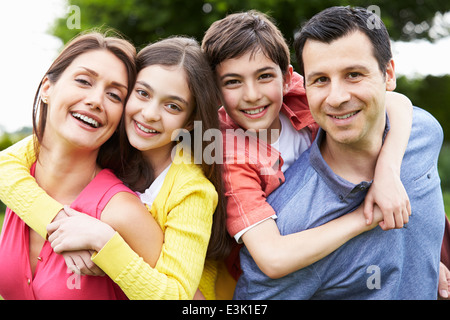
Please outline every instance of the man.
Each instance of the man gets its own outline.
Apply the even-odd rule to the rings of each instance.
[[[386,91],[395,89],[395,75],[388,33],[380,19],[366,10],[343,7],[334,7],[323,11],[309,21],[295,38],[295,49],[301,72],[305,79],[306,92],[312,115],[322,129],[309,151],[305,152],[286,172],[286,182],[268,197],[269,202],[278,214],[277,225],[283,235],[316,227],[354,210],[362,203],[373,178],[376,161],[389,126],[384,103]],[[402,164],[401,178],[411,202],[412,216],[406,228],[387,231],[377,228],[356,237],[328,256],[314,264],[279,279],[270,279],[260,271],[245,248],[241,251],[241,264],[244,272],[238,282],[235,293],[236,299],[436,299],[438,290],[439,264],[445,217],[444,208],[437,167],[437,161],[443,139],[442,128],[430,114],[420,108],[414,108],[411,136]]]

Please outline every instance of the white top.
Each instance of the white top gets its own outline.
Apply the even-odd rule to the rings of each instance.
[[[136,192],[140,198],[140,200],[150,208],[151,208],[152,204],[162,187],[163,183],[171,165],[170,163],[167,168],[163,171],[143,193]]]
[[[278,140],[270,145],[279,151],[283,159],[283,165],[281,169],[284,173],[300,156],[300,155],[310,147],[312,143],[312,136],[311,132],[308,128],[304,128],[299,131],[295,130],[290,121],[283,113],[280,113],[280,120],[282,129]]]

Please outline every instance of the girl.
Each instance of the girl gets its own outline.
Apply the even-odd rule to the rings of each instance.
[[[33,119],[35,143],[40,149],[33,150],[33,140],[29,138],[29,146],[38,161],[32,160],[31,174],[45,191],[56,200],[86,212],[93,220],[102,219],[121,234],[135,250],[139,251],[147,262],[154,265],[159,255],[163,239],[161,230],[153,218],[149,216],[136,195],[114,176],[111,170],[103,169],[113,167],[114,142],[118,139],[115,133],[122,116],[124,105],[136,76],[134,47],[125,40],[93,33],[81,36],[69,43],[52,65],[41,82],[36,95]],[[64,258],[53,251],[49,243],[28,227],[12,210],[7,209],[0,242],[0,295],[6,299],[126,299],[125,295],[109,277],[78,277],[67,270]],[[10,203],[24,205],[34,191],[25,187],[13,192]],[[78,253],[74,253],[71,259],[78,260]],[[122,214],[125,207],[130,214]],[[36,212],[33,216],[41,216],[41,212]]]
[[[160,256],[155,268],[144,262],[110,226],[69,210],[70,218],[59,220],[49,226],[50,240],[56,252],[85,249],[98,251],[92,260],[121,287],[130,299],[192,299],[198,286],[206,298],[214,299],[215,266],[211,259],[205,264],[205,258],[223,258],[229,241],[225,229],[225,213],[221,197],[221,174],[219,165],[202,163],[201,167],[196,165],[186,149],[176,145],[174,138],[180,129],[191,131],[195,121],[202,121],[202,131],[218,127],[217,111],[218,95],[211,72],[197,42],[191,39],[178,37],[164,40],[146,47],[137,56],[138,77],[126,108],[125,117],[121,128],[122,136],[121,147],[124,166],[116,172],[132,189],[138,191],[142,200],[163,230],[164,242]],[[125,130],[129,140],[123,138]],[[177,151],[172,160],[172,150]],[[195,143],[192,132],[192,148]]]

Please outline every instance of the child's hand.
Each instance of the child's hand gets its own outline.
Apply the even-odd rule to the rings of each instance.
[[[438,288],[439,292],[439,299],[449,299],[450,283],[450,272],[446,266],[441,262],[440,263],[439,284]]]
[[[409,198],[398,175],[394,174],[384,174],[376,177],[366,196],[364,204],[364,213],[368,225],[372,224],[374,203],[378,205],[383,215],[383,221],[380,222],[380,227],[384,230],[388,230],[396,228],[401,228],[409,222],[409,217],[411,214],[411,208]]]
[[[64,258],[68,269],[75,273],[79,275],[102,276],[106,275],[105,274],[102,269],[99,268],[91,259],[92,252],[85,250],[80,250],[82,251],[77,251],[63,252],[62,255]]]
[[[197,289],[196,293],[194,295],[193,300],[206,300],[206,299],[200,290],[201,289]]]
[[[64,209],[68,217],[63,219],[58,219],[47,226],[47,231],[49,235],[48,239],[55,253],[61,254],[61,253],[69,251],[88,250],[99,251],[109,240],[115,233],[114,229],[107,224],[86,214],[76,211],[66,205]]]

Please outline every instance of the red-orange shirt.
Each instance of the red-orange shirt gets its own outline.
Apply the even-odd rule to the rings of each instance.
[[[281,170],[283,160],[279,152],[261,140],[248,135],[227,114],[223,107],[219,111],[224,144],[224,175],[225,195],[227,199],[227,229],[232,237],[246,228],[275,215],[274,209],[267,203],[266,199],[269,194],[284,182],[285,178]],[[281,110],[288,118],[293,126],[297,131],[307,127],[311,130],[313,140],[318,130],[318,127],[311,115],[303,85],[303,78],[295,72],[290,89],[283,99],[283,104]]]

